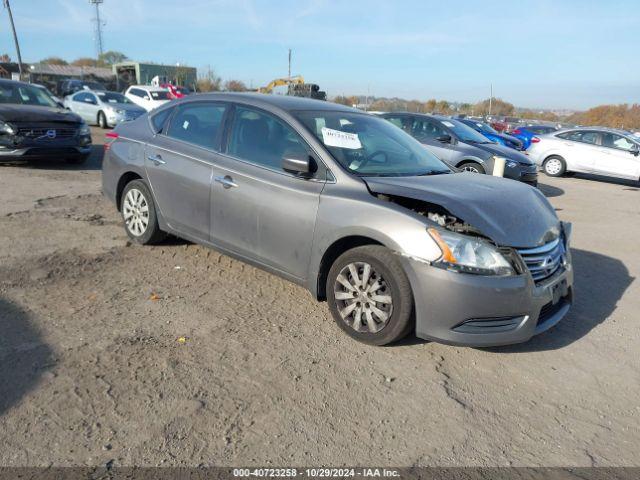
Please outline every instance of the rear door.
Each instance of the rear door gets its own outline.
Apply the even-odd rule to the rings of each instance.
[[[146,147],[145,165],[155,198],[163,217],[171,228],[195,240],[210,241],[210,232],[211,184],[214,164],[219,160],[219,150],[223,119],[227,110],[227,105],[219,102],[198,101],[186,103],[176,107],[168,122]],[[166,115],[165,109],[159,114]]]
[[[225,158],[214,167],[212,193],[212,241],[221,247],[263,264],[298,279],[304,279],[307,273],[320,194],[325,184],[326,171],[301,136],[283,120],[268,112],[251,107],[236,105],[231,119]],[[312,177],[300,177],[284,171],[281,166],[283,156],[288,153],[313,157],[319,169]]]
[[[610,132],[602,131],[601,138],[600,154],[596,160],[595,167],[595,172],[603,174],[632,179],[636,179],[640,178],[640,156],[634,153],[633,149],[636,143],[621,135]]]

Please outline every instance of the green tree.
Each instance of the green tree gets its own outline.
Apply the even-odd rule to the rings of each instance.
[[[116,63],[120,63],[129,59],[124,53],[116,51],[108,51],[99,55],[97,62],[100,66],[110,66]]]
[[[98,62],[94,59],[89,57],[82,57],[75,60],[70,64],[74,66],[85,67],[96,67]]]
[[[67,61],[59,57],[55,56],[51,56],[41,60],[39,63],[45,64],[58,65],[68,65]]]

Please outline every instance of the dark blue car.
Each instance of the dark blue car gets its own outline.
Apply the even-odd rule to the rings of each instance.
[[[497,131],[487,124],[482,122],[468,119],[457,119],[471,128],[480,133],[485,137],[490,140],[501,145],[518,150],[524,150],[525,148],[522,141],[510,135],[504,134]]]
[[[540,140],[535,135],[542,135],[553,132],[557,130],[554,126],[540,125],[530,125],[528,126],[520,126],[511,131],[510,134],[515,137],[522,141],[525,149],[528,149],[531,143],[535,143]]]

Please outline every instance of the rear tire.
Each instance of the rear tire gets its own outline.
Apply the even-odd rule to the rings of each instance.
[[[459,167],[462,171],[466,172],[475,173],[486,174],[485,170],[482,165],[476,162],[467,162],[463,164]]]
[[[108,127],[107,121],[104,112],[100,111],[98,114],[98,118],[97,119],[99,127],[103,129],[107,129]]]
[[[396,254],[383,246],[367,245],[349,250],[336,259],[329,272],[326,285],[327,299],[332,315],[338,326],[354,339],[370,345],[385,345],[399,340],[406,336],[415,326],[414,303],[411,287],[406,274]]]
[[[155,204],[149,188],[147,186],[144,181],[138,179],[130,182],[124,188],[121,199],[121,212],[124,223],[125,230],[130,239],[137,243],[144,245],[157,243],[163,240],[167,234],[160,230],[157,217]]]
[[[543,169],[546,175],[553,177],[559,177],[565,174],[566,170],[566,162],[562,157],[558,156],[551,156],[544,160]]]

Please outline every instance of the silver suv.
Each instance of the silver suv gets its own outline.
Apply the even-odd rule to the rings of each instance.
[[[161,241],[167,233],[206,245],[275,273],[306,287],[317,300],[326,300],[338,326],[357,340],[378,345],[394,342],[413,330],[418,337],[454,344],[484,346],[522,342],[556,324],[570,310],[573,276],[569,247],[570,225],[560,222],[550,204],[539,191],[522,183],[488,176],[454,172],[410,136],[384,119],[331,103],[294,97],[228,93],[195,95],[169,104],[111,131],[103,166],[103,191],[120,209],[127,234],[140,245]]]

